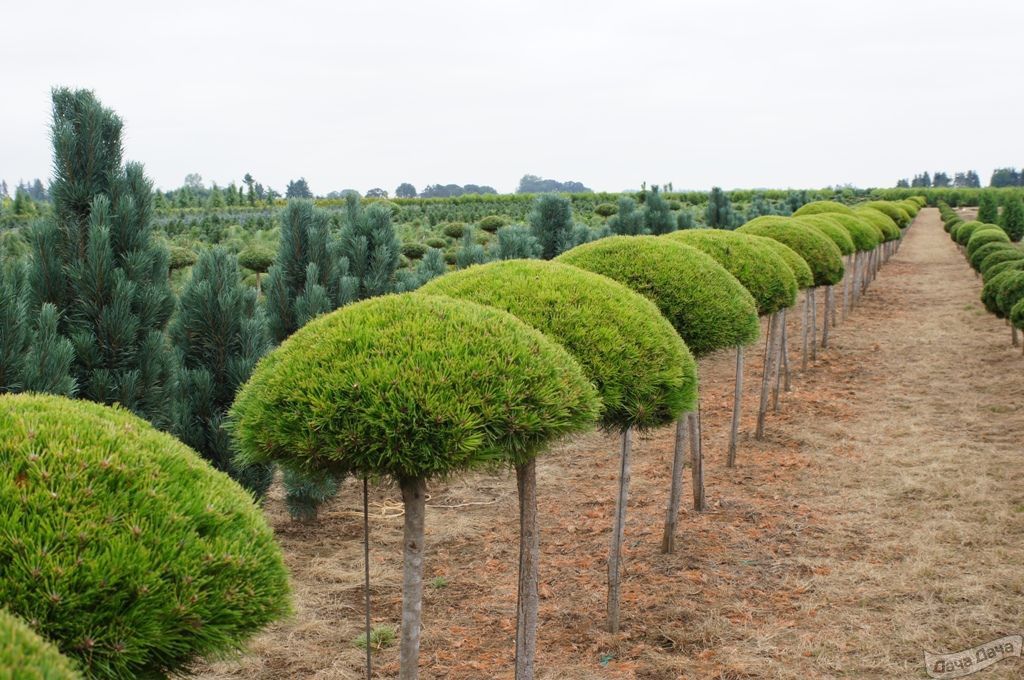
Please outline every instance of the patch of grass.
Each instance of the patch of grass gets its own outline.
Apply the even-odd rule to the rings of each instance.
[[[389,647],[394,644],[397,637],[397,629],[393,626],[389,624],[382,624],[371,628],[370,637],[371,649],[378,650]],[[360,649],[366,649],[366,635],[363,633],[353,640],[353,644]]]
[[[449,585],[448,581],[444,577],[438,576],[431,581],[431,586],[436,589],[443,589]]]

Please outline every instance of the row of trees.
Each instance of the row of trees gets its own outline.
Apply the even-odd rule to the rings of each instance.
[[[897,183],[897,188],[945,188],[949,187],[980,188],[980,179],[977,173],[971,169],[965,172],[955,172],[952,180],[946,172],[936,172],[932,177],[927,171],[914,176],[912,180],[900,179]],[[995,183],[990,186],[997,186]]]

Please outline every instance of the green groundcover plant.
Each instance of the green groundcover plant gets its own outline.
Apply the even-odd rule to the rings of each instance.
[[[797,280],[786,260],[761,239],[752,235],[723,230],[707,229],[677,231],[663,237],[700,250],[713,258],[740,282],[754,298],[759,315],[769,315],[796,304]]]
[[[806,261],[812,272],[815,286],[832,285],[839,283],[842,279],[844,272],[842,253],[833,241],[820,232],[791,218],[763,216],[754,219],[740,227],[737,231],[775,239],[788,246],[795,251]]]
[[[22,621],[4,610],[0,610],[0,678],[7,680],[78,680],[82,677],[69,659],[61,654],[56,647],[39,636]]]
[[[42,395],[7,395],[0,397],[0,601],[79,664],[87,678],[161,678],[187,669],[197,658],[237,650],[252,634],[289,612],[289,584],[282,556],[262,513],[246,491],[183,444],[120,408]]]

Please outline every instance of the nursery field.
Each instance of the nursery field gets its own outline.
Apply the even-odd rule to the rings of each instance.
[[[1019,461],[1024,432],[1024,402],[1020,350],[1010,346],[1008,329],[979,303],[981,284],[942,227],[937,209],[925,208],[866,294],[805,371],[798,371],[762,441],[753,437],[760,385],[754,378],[745,382],[738,467],[725,468],[732,402],[734,356],[724,351],[699,359],[708,511],[697,514],[689,505],[689,473],[674,555],[660,552],[674,441],[673,428],[657,429],[634,442],[631,494],[623,554],[622,623],[618,636],[605,630],[606,557],[619,473],[618,436],[592,433],[563,441],[537,462],[541,548],[537,678],[594,679],[923,677],[923,653],[960,650],[1024,630],[1024,476]],[[428,484],[420,670],[423,678],[512,678],[519,533],[515,475],[474,474]],[[279,484],[272,488],[264,509],[283,548],[294,587],[295,614],[256,637],[245,656],[201,667],[196,676],[210,680],[345,679],[362,677],[363,650],[353,643],[362,631],[362,486],[351,478],[310,524],[290,520]],[[399,626],[402,601],[402,506],[397,487],[370,487],[371,569],[374,626]],[[398,677],[398,645],[384,642],[375,651],[375,677]],[[1009,659],[985,671],[985,678],[1017,678],[1024,672],[1021,659]],[[760,343],[746,348],[749,375],[761,375],[764,331]],[[799,356],[799,319],[793,314],[788,334],[792,356]]]

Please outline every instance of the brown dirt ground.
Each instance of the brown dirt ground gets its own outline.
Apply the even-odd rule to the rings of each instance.
[[[543,457],[539,466],[542,537],[538,678],[585,679],[924,677],[922,651],[955,651],[1024,630],[1024,477],[1020,463],[1024,437],[1024,362],[1004,323],[985,313],[978,300],[981,285],[943,231],[935,209],[923,210],[898,252],[813,366],[784,395],[782,413],[771,416],[765,441],[744,434],[736,470],[724,468],[734,357],[726,354],[701,362],[708,512],[683,511],[676,555],[659,553],[673,435],[670,427],[640,439],[635,450],[624,569],[623,630],[617,637],[603,632],[606,562],[617,474],[617,441],[599,433],[576,438]],[[421,676],[427,678],[512,678],[516,549],[515,475],[475,476],[433,486],[429,513]],[[351,481],[314,526],[290,523],[277,493],[266,510],[287,555],[296,593],[296,616],[255,639],[247,656],[200,668],[199,678],[213,679],[359,678],[362,653],[351,641],[361,632],[361,528],[358,486]],[[397,625],[400,618],[401,518],[397,490],[385,487],[372,493],[372,562],[375,623]],[[753,432],[761,351],[748,352],[743,431]],[[377,677],[397,676],[397,651],[393,646],[375,654]],[[1024,663],[1013,658],[982,673],[986,679],[1021,677]],[[790,337],[796,367],[799,333],[794,325]]]

